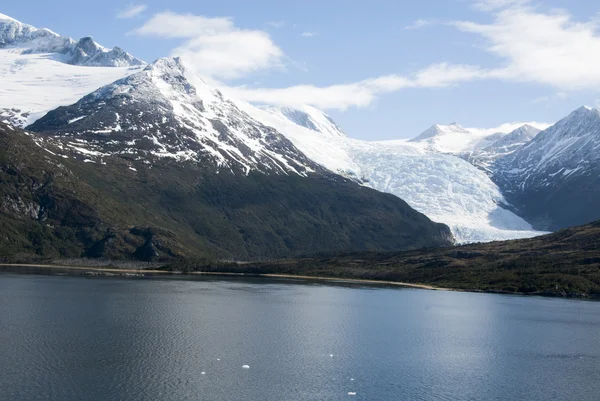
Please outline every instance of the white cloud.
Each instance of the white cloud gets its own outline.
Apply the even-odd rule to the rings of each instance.
[[[408,88],[437,88],[446,87],[461,82],[482,78],[485,74],[475,67],[456,65],[442,63],[425,68],[410,76],[390,75],[367,79],[358,82],[320,87],[312,85],[300,85],[284,88],[264,88],[230,87],[225,89],[226,93],[233,97],[250,102],[285,105],[290,106],[304,104],[312,105],[319,108],[344,110],[350,107],[365,107],[372,103],[378,96]]]
[[[300,36],[305,37],[312,37],[317,36],[320,34],[316,32],[304,32],[300,34],[302,35]]]
[[[554,10],[550,13],[541,12],[536,8],[527,5],[522,1],[494,0],[487,3],[506,7],[493,11],[494,19],[492,23],[486,24],[464,21],[452,23],[462,31],[478,35],[487,42],[486,50],[502,59],[506,65],[489,70],[488,77],[520,82],[531,82],[550,85],[564,91],[600,86],[600,69],[594,67],[600,64],[600,39],[597,21],[576,22],[567,11]]]
[[[424,28],[435,24],[434,20],[421,19],[417,19],[410,24],[404,27],[404,30],[415,30]]]
[[[259,70],[281,66],[284,55],[283,51],[275,44],[265,31],[241,29],[235,26],[232,19],[223,17],[213,18],[188,14],[180,14],[169,12],[163,12],[155,15],[142,26],[134,30],[134,34],[167,38],[179,38],[184,40],[182,44],[175,48],[172,52],[171,56],[179,56],[186,60],[186,64],[193,67],[195,72],[199,74],[217,78],[230,79],[238,78]]]
[[[466,33],[478,36],[485,41],[484,50],[496,56],[500,62],[487,67],[444,63],[435,64],[404,76],[393,74],[346,83],[323,86],[299,85],[283,88],[230,87],[226,89],[232,96],[253,102],[290,105],[309,104],[326,109],[345,109],[351,107],[366,107],[383,94],[410,88],[437,88],[450,86],[469,81],[490,79],[543,84],[555,87],[559,93],[568,92],[578,88],[600,87],[600,68],[593,67],[600,64],[600,37],[597,33],[597,21],[576,22],[566,11],[541,12],[526,0],[480,0],[475,3],[477,8],[492,15],[492,22],[455,21],[448,24]],[[243,77],[253,72],[282,66],[286,56],[265,31],[237,28],[231,18],[212,18],[194,15],[164,12],[155,15],[134,32],[140,35],[182,39],[182,43],[173,50],[172,55],[182,56],[188,66],[193,66],[196,73],[218,80],[226,80]],[[405,29],[414,29],[434,23],[430,20],[418,20]],[[315,36],[315,32],[304,32],[301,36]]]
[[[147,9],[147,5],[140,4],[138,5],[134,4],[130,4],[124,9],[119,11],[116,16],[117,19],[129,19],[137,17]]]

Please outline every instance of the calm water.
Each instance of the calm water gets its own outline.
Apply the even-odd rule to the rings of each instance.
[[[600,396],[600,302],[398,289],[338,286],[288,281],[224,280],[181,281],[170,279],[122,279],[0,275],[0,399],[9,401],[34,400],[80,401],[107,400],[171,401],[194,400],[290,400],[598,400]]]

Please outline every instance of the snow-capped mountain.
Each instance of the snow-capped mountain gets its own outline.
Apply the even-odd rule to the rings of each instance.
[[[44,133],[54,140],[59,139],[70,152],[79,152],[82,158],[99,163],[113,155],[129,155],[146,161],[156,158],[168,158],[181,161],[190,160],[223,169],[241,171],[247,174],[253,170],[271,173],[293,173],[304,175],[324,169],[297,150],[291,142],[273,128],[265,126],[242,111],[218,91],[211,88],[201,79],[188,72],[179,58],[158,60],[141,71],[96,90],[72,105],[53,110],[30,126],[30,130]]]
[[[514,152],[498,160],[493,167],[493,178],[503,189],[506,195],[534,225],[542,229],[554,229],[581,224],[600,218],[598,203],[600,199],[600,110],[595,108],[581,107],[551,127],[535,136],[532,140]]]
[[[140,70],[144,63],[117,47],[110,50],[99,45],[90,38],[84,38],[78,41],[57,34],[47,29],[39,29],[15,20],[0,13],[0,91],[0,121],[5,121],[17,126],[24,126],[31,123],[47,112],[59,106],[71,104],[95,89]]]
[[[346,138],[335,124],[328,128],[315,129],[305,123],[306,118],[298,119],[297,115],[308,109],[302,108],[296,113],[289,113],[289,108],[282,110],[272,107],[261,109],[239,102],[240,107],[258,120],[275,128],[286,136],[307,156],[329,169],[380,191],[393,194],[405,200],[414,208],[425,214],[433,220],[449,225],[459,242],[469,242],[528,237],[540,234],[532,229],[531,225],[513,213],[498,188],[485,173],[459,157],[430,151],[417,144],[398,141],[370,142]]]
[[[14,48],[26,53],[56,53],[61,56],[56,59],[69,64],[90,66],[123,67],[139,66],[145,64],[142,60],[137,59],[118,47],[108,49],[98,44],[89,36],[76,41],[69,37],[65,37],[45,28],[40,29],[23,23],[3,14],[0,14],[0,48]]]
[[[466,153],[459,154],[460,156],[475,166],[480,168],[489,174],[493,174],[493,165],[495,161],[508,155],[513,153],[528,144],[541,130],[528,124],[526,124],[507,134],[498,133],[498,139],[493,142],[489,145],[481,149]]]
[[[431,127],[408,142],[418,144],[428,150],[440,153],[444,153],[460,155],[483,151],[490,153],[506,151],[506,147],[513,148],[522,141],[526,142],[526,138],[535,136],[535,131],[539,132],[539,129],[530,124],[517,125],[513,124],[506,124],[499,128],[495,132],[485,129],[474,129],[465,128],[455,122],[449,125],[441,125],[437,124]],[[547,124],[539,124],[540,128],[546,128]]]
[[[529,124],[526,124],[507,134],[501,137],[490,145],[482,149],[484,151],[497,154],[509,154],[531,141],[535,136],[541,132],[541,130]]]

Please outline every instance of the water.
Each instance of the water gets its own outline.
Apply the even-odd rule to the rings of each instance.
[[[354,286],[336,286],[305,282],[262,280],[202,280],[83,278],[0,274],[0,399],[9,401],[36,400],[76,401],[113,400],[159,401],[206,400],[308,401],[312,400],[598,400],[600,396],[600,302]]]

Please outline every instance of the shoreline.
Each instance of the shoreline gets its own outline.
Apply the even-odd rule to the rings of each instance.
[[[45,271],[60,270],[54,274],[58,276],[127,277],[179,277],[183,279],[195,276],[211,276],[261,278],[284,279],[327,282],[349,283],[370,285],[391,286],[401,288],[419,289],[431,291],[444,291],[525,296],[536,296],[571,299],[594,300],[599,298],[588,294],[572,296],[572,295],[550,292],[528,293],[501,291],[473,289],[453,288],[432,286],[432,285],[382,280],[349,278],[325,276],[316,276],[288,274],[260,273],[219,272],[215,271],[207,272],[196,271],[192,272],[172,271],[152,269],[142,269],[107,267],[93,267],[62,265],[29,264],[0,263],[0,273],[5,272],[17,274],[34,274]],[[26,269],[34,269],[29,271]]]
[[[0,263],[0,271],[4,267],[13,268],[36,269],[39,271],[64,270],[74,272],[82,272],[84,276],[86,272],[120,274],[124,276],[133,274],[137,275],[158,276],[217,276],[274,278],[289,279],[308,280],[330,282],[346,282],[359,284],[386,285],[409,288],[437,291],[459,291],[464,292],[463,290],[439,287],[423,284],[419,284],[402,282],[379,280],[361,279],[323,276],[309,276],[305,275],[257,273],[253,274],[229,272],[193,272],[185,273],[177,271],[170,271],[151,269],[141,269],[106,267],[92,267],[61,265],[29,264],[22,264]],[[24,271],[8,271],[18,273],[27,274],[30,272]],[[480,291],[470,291],[473,292],[482,292]]]

